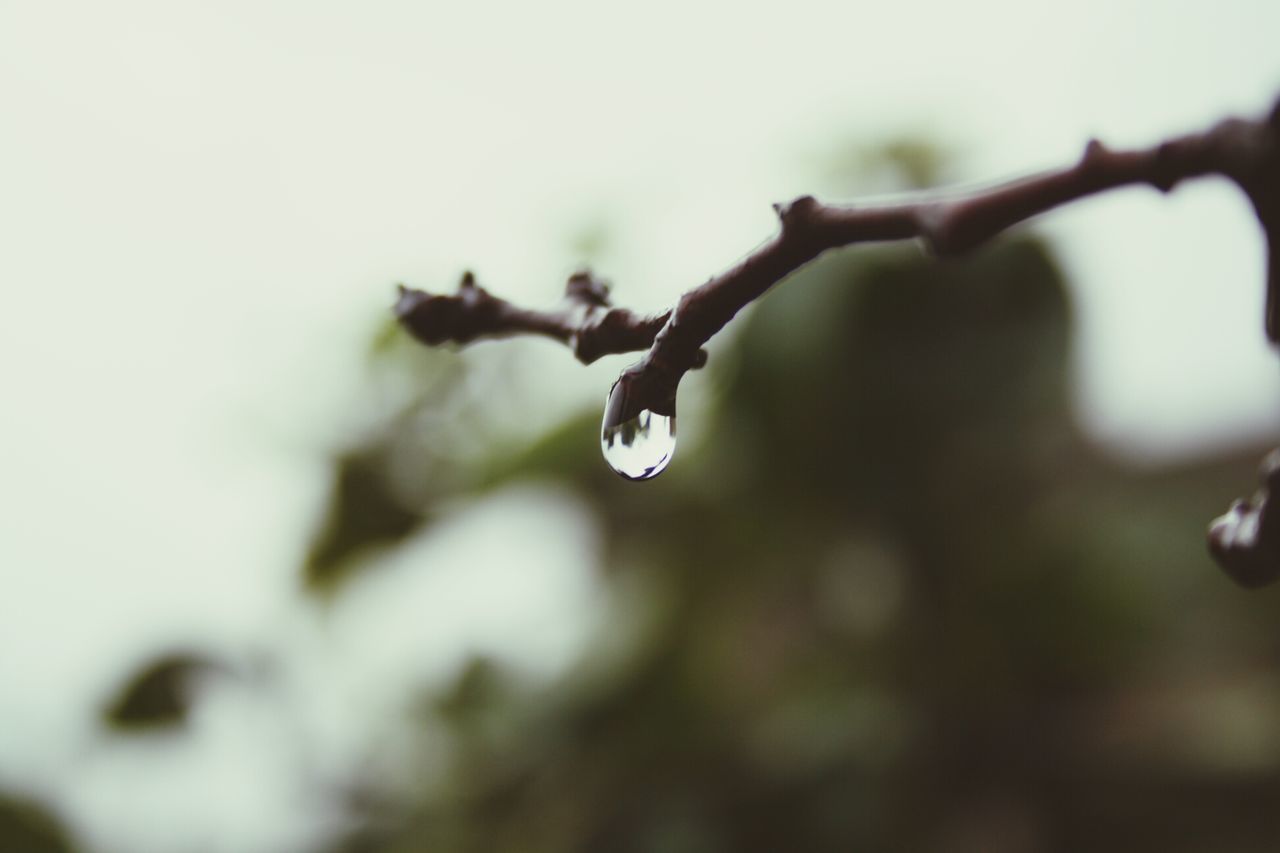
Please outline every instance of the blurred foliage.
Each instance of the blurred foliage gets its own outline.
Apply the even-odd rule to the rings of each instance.
[[[69,853],[73,848],[55,820],[32,803],[0,797],[0,849],[8,853]]]
[[[1254,476],[1261,448],[1164,469],[1132,469],[1087,443],[1071,417],[1069,377],[1072,312],[1061,270],[1041,240],[1019,236],[959,260],[926,260],[913,247],[865,248],[820,258],[743,314],[683,394],[700,393],[701,442],[683,444],[665,475],[643,485],[620,480],[598,457],[600,410],[573,412],[532,440],[492,442],[493,401],[505,395],[469,356],[418,346],[389,321],[371,339],[369,416],[331,456],[331,486],[300,568],[305,590],[330,598],[467,498],[527,480],[555,481],[589,506],[601,538],[600,575],[615,591],[606,624],[634,631],[620,651],[602,640],[566,681],[539,688],[485,656],[472,659],[445,690],[424,691],[412,709],[425,744],[444,733],[448,749],[415,751],[447,765],[416,789],[392,791],[373,777],[341,789],[359,824],[333,844],[333,852],[738,853],[785,851],[1270,853],[1280,845],[1280,670],[1277,593],[1241,593],[1218,573],[1205,552],[1204,527]],[[229,667],[196,651],[160,653],[137,669],[99,713],[112,734],[179,732],[191,718],[198,682]],[[845,176],[887,175],[894,189],[935,185],[945,165],[938,148],[906,139],[874,149],[851,147],[834,169]],[[0,852],[40,853],[72,849],[53,818],[23,801],[0,799]],[[612,233],[599,217],[574,238],[580,255],[609,254]]]
[[[154,659],[129,678],[117,696],[109,702],[101,715],[108,726],[120,731],[153,731],[178,727],[187,722],[194,703],[196,687],[199,680],[224,669],[221,664],[200,654],[183,652],[173,652]]]
[[[579,258],[582,264],[587,267],[599,265],[615,247],[616,234],[608,216],[604,212],[597,211],[586,217],[570,232],[569,248],[575,258]]]
[[[1042,242],[1019,237],[962,260],[936,262],[903,247],[836,254],[805,269],[741,320],[738,334],[712,357],[707,441],[682,451],[659,481],[638,485],[619,480],[597,457],[599,411],[582,412],[526,447],[490,454],[454,474],[457,491],[481,491],[526,478],[557,479],[592,507],[607,544],[601,572],[645,590],[629,606],[649,609],[648,632],[630,657],[605,673],[595,669],[542,695],[516,688],[490,660],[469,667],[449,694],[423,704],[423,726],[445,726],[455,745],[447,789],[423,791],[409,813],[379,814],[340,849],[391,851],[1011,851],[1271,851],[1280,832],[1280,695],[1272,597],[1243,597],[1216,572],[1204,552],[1203,528],[1257,465],[1254,452],[1178,470],[1131,471],[1095,451],[1076,431],[1069,405],[1070,306],[1060,271]],[[445,492],[396,498],[387,469],[362,462],[360,488],[339,476],[327,541],[391,541],[433,513]]]
[[[424,347],[413,341],[390,319],[376,333],[367,355],[373,384],[381,386],[384,399],[375,400],[371,408],[384,414],[383,420],[368,425],[355,441],[336,450],[331,461],[332,481],[323,517],[313,536],[304,564],[303,579],[308,590],[329,595],[335,592],[378,551],[394,546],[430,523],[432,506],[457,494],[467,479],[459,472],[468,465],[459,453],[460,437],[475,429],[484,388],[462,360],[450,352]]]
[[[334,462],[334,480],[327,517],[313,545],[305,566],[307,584],[316,588],[328,588],[340,582],[347,572],[359,564],[357,560],[370,548],[381,545],[391,545],[404,539],[426,520],[424,516],[405,507],[389,486],[389,479],[384,471],[386,450],[375,441],[368,446],[342,454]]]
[[[950,179],[950,169],[958,158],[957,150],[914,133],[891,135],[876,141],[868,141],[862,133],[857,133],[814,159],[819,165],[814,179],[830,193],[840,196],[849,195],[860,198],[886,192],[893,193],[937,187]]]

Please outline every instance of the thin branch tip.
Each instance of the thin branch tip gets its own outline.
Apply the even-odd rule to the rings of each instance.
[[[747,305],[825,251],[870,242],[918,240],[931,256],[946,257],[970,252],[1010,228],[1053,209],[1112,189],[1145,184],[1167,193],[1186,180],[1215,175],[1229,178],[1250,198],[1268,242],[1265,327],[1271,342],[1280,344],[1280,166],[1280,101],[1278,97],[1260,119],[1225,119],[1200,132],[1174,137],[1148,148],[1119,150],[1091,138],[1075,164],[960,194],[923,193],[881,205],[827,205],[808,194],[772,205],[782,232],[720,274],[683,294],[672,311],[648,317],[611,305],[608,284],[585,268],[570,275],[560,305],[545,311],[522,309],[487,293],[467,271],[454,298],[403,289],[396,303],[396,314],[415,337],[426,343],[528,334],[550,337],[568,345],[578,359],[587,364],[603,355],[648,350],[632,370],[644,374],[628,382],[640,404],[665,405],[665,399],[644,399],[646,394],[672,394],[683,373],[706,362],[703,345]]]

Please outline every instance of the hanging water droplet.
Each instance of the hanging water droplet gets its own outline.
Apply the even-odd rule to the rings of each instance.
[[[643,480],[655,477],[666,468],[672,457],[676,443],[674,415],[666,416],[647,410],[643,410],[635,418],[614,426],[604,426],[602,430],[602,449],[605,460],[619,475],[632,480]]]
[[[620,381],[612,388],[605,410],[601,434],[601,445],[605,460],[616,473],[630,480],[646,480],[657,476],[667,467],[674,453],[676,441],[674,399],[670,401],[666,414],[644,408],[629,418],[626,383]]]

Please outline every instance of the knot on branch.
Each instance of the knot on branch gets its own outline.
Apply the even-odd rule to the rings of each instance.
[[[627,352],[647,347],[666,319],[666,315],[655,318],[645,318],[627,309],[621,308],[610,308],[603,311],[597,310],[586,314],[570,337],[569,344],[578,360],[585,364],[590,364],[604,355]]]
[[[821,206],[813,195],[803,195],[786,204],[774,203],[773,208],[780,221],[784,233],[790,232],[794,234],[801,232],[812,223],[814,216],[819,210]]]
[[[578,360],[584,364],[589,364],[605,355],[628,352],[647,348],[670,314],[646,317],[624,308],[612,307],[609,284],[585,269],[572,274],[566,283],[565,299],[569,304],[568,321],[571,328],[566,342]]]
[[[670,311],[659,315],[644,316],[625,308],[614,307],[604,311],[595,311],[585,315],[568,342],[576,358],[584,364],[589,364],[603,356],[643,350],[651,345],[655,336],[666,324],[670,316]],[[708,357],[705,350],[699,349],[693,358],[690,367],[696,369],[705,365]]]
[[[565,296],[569,300],[577,302],[587,306],[600,307],[607,307],[611,304],[609,296],[610,292],[610,287],[606,281],[598,278],[589,269],[582,269],[572,274],[566,283]]]
[[[922,203],[914,214],[915,227],[924,245],[925,250],[931,255],[938,258],[961,254],[973,243],[966,243],[957,237],[958,230],[950,207],[944,203]]]
[[[1280,449],[1270,453],[1262,465],[1261,474],[1262,487],[1251,500],[1236,500],[1225,514],[1212,522],[1208,534],[1210,552],[1226,573],[1241,586],[1251,588],[1265,586],[1280,578],[1280,498],[1272,497],[1280,492]]]
[[[1096,138],[1091,138],[1086,145],[1080,161],[1080,166],[1084,172],[1095,172],[1105,165],[1105,161],[1111,152],[1106,145]]]
[[[393,310],[400,323],[418,340],[429,345],[436,345],[450,341],[465,344],[485,333],[492,325],[503,303],[477,284],[473,274],[468,270],[462,278],[456,295],[432,294],[397,284],[398,298]]]

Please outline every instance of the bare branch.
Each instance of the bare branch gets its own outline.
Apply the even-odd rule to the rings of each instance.
[[[582,364],[589,364],[605,355],[641,350],[650,346],[656,334],[667,322],[671,312],[647,316],[610,305],[608,285],[587,271],[575,272],[567,282],[564,298],[556,308],[544,311],[523,309],[493,295],[477,284],[470,271],[463,274],[456,296],[433,294],[400,285],[398,299],[393,310],[400,322],[420,342],[434,346],[449,342],[466,344],[480,338],[493,338],[529,334],[546,336],[566,344]],[[706,362],[706,352],[699,352],[691,367],[699,367]]]
[[[606,426],[617,426],[647,410],[673,416],[677,386],[685,372],[706,362],[703,345],[745,307],[787,276],[828,250],[862,243],[917,239],[934,255],[947,256],[970,251],[1010,227],[1059,206],[1116,188],[1145,184],[1166,193],[1185,180],[1216,175],[1233,180],[1251,201],[1267,240],[1268,258],[1264,328],[1271,342],[1280,344],[1280,102],[1261,120],[1225,119],[1203,132],[1183,135],[1146,149],[1114,150],[1095,140],[1088,143],[1079,161],[1066,167],[967,192],[923,193],[899,202],[877,205],[826,205],[807,195],[775,208],[781,224],[777,234],[730,269],[683,294],[672,311],[649,317],[610,305],[607,286],[584,271],[571,276],[561,305],[544,312],[525,310],[490,295],[466,273],[456,296],[434,295],[402,287],[395,311],[404,326],[424,343],[458,342],[528,333],[547,336],[567,344],[585,364],[603,355],[648,349],[642,359],[621,373],[606,408]],[[1239,502],[1210,528],[1210,550],[1232,577],[1246,585],[1260,585],[1280,577],[1280,513],[1266,491],[1250,502]],[[1280,465],[1270,465],[1265,476],[1271,493],[1280,488]]]
[[[1269,259],[1265,329],[1271,340],[1280,342],[1280,265],[1275,258],[1280,236],[1280,103],[1261,121],[1226,119],[1204,132],[1178,137],[1147,149],[1113,151],[1094,139],[1074,165],[964,193],[927,193],[899,202],[878,206],[826,205],[807,195],[776,208],[781,226],[778,234],[733,267],[683,295],[671,312],[646,317],[610,304],[607,285],[583,271],[570,278],[562,304],[550,311],[523,310],[486,292],[468,272],[454,297],[402,288],[395,314],[418,339],[430,345],[528,333],[547,336],[566,343],[585,364],[603,355],[649,349],[644,358],[619,378],[630,388],[620,416],[631,417],[644,408],[660,410],[673,395],[683,373],[706,362],[702,346],[743,308],[791,273],[828,250],[868,242],[917,239],[938,256],[958,255],[977,247],[1013,225],[1064,204],[1116,188],[1144,183],[1166,193],[1184,180],[1211,175],[1227,176],[1242,188],[1253,204],[1268,240]]]
[[[860,243],[918,238],[936,255],[956,255],[973,249],[1013,225],[1064,204],[1111,189],[1142,183],[1166,192],[1185,179],[1217,174],[1233,179],[1252,201],[1267,236],[1269,253],[1266,329],[1271,340],[1280,342],[1280,265],[1275,261],[1280,228],[1280,101],[1265,121],[1225,120],[1203,133],[1176,138],[1149,149],[1114,152],[1095,140],[1088,144],[1081,159],[1072,166],[949,197],[926,193],[915,199],[882,206],[828,206],[806,195],[786,205],[775,205],[781,225],[778,235],[727,271],[683,295],[644,359],[620,378],[633,386],[628,417],[674,395],[675,384],[691,363],[692,355],[740,310],[786,276],[828,250]]]

